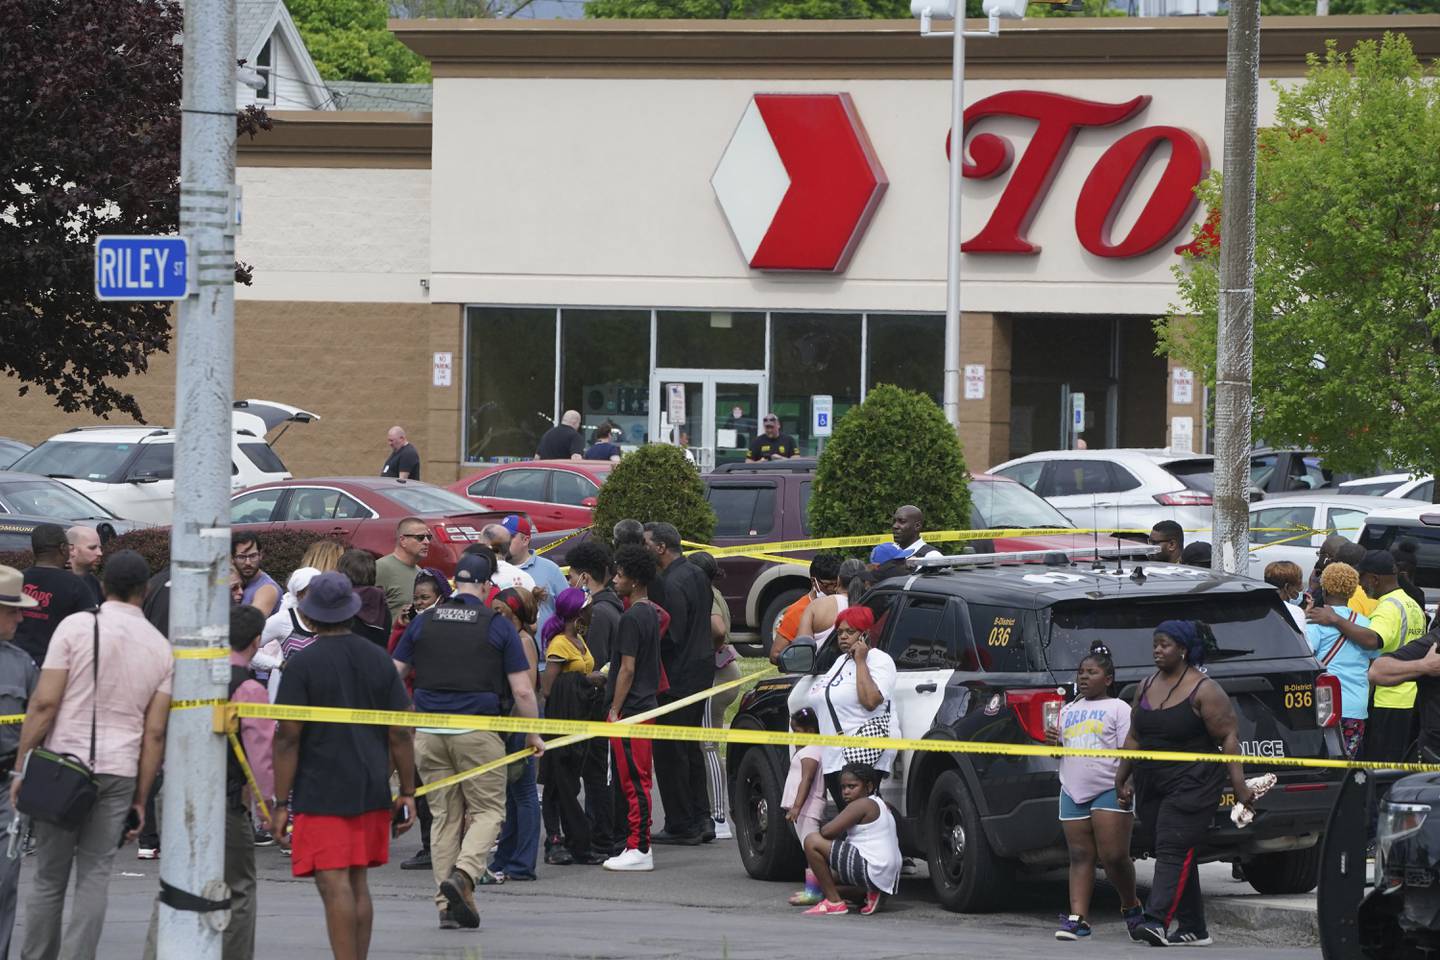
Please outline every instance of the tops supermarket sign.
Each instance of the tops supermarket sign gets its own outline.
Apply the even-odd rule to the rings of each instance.
[[[889,182],[848,94],[758,94],[751,100],[710,182],[747,263],[754,269],[843,272]],[[1009,177],[987,222],[961,245],[970,254],[1033,255],[1040,250],[1026,235],[1030,224],[1043,205],[1077,135],[1085,129],[1112,127],[1143,115],[1152,98],[1142,95],[1121,103],[1107,103],[1047,92],[1011,91],[986,97],[966,109],[967,156],[962,175],[971,180]],[[1155,124],[1116,137],[1087,172],[1074,212],[1075,239],[1089,253],[1109,260],[1142,257],[1173,241],[1187,227],[1198,203],[1193,190],[1209,173],[1208,150],[1199,135],[1180,127]],[[1168,146],[1164,168],[1132,224],[1120,236],[1114,224],[1155,152]],[[1018,157],[1013,141],[984,129],[991,118],[1012,118],[1034,122],[1034,133]]]

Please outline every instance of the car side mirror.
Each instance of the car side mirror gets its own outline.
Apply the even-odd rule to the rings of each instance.
[[[814,639],[810,637],[798,637],[780,653],[778,660],[780,668],[784,673],[807,674],[812,672],[816,663],[817,651]]]
[[[1248,488],[1247,494],[1248,498],[1248,502],[1253,503],[1258,502],[1266,498],[1262,488],[1252,486]]]
[[[596,507],[598,503],[598,499],[593,496],[582,498],[581,504],[583,507],[590,508]]]
[[[126,482],[131,483],[136,483],[145,484],[158,482],[160,478],[153,473],[144,473],[140,474],[134,474],[128,477]]]

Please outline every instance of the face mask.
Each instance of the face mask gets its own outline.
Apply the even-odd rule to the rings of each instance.
[[[1301,606],[1303,597],[1300,595],[1295,596],[1295,597],[1287,599],[1285,602],[1290,605],[1295,606]]]

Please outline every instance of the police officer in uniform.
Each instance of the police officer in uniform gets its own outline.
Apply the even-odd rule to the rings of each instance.
[[[529,661],[517,631],[506,618],[495,615],[486,603],[497,564],[492,552],[478,551],[461,557],[455,576],[456,589],[451,598],[423,612],[407,628],[392,653],[401,676],[414,676],[414,705],[416,712],[497,716],[513,711],[517,716],[538,717],[537,697],[529,677]],[[486,869],[487,859],[501,829],[505,810],[506,772],[502,767],[428,794],[432,814],[431,855],[440,928],[479,927],[479,917],[472,892]],[[423,782],[432,783],[498,759],[505,754],[503,735],[489,730],[427,730],[421,725],[415,737],[416,760]],[[545,748],[539,736],[531,733],[526,742],[539,753]],[[470,824],[461,834],[468,813]]]
[[[39,670],[31,656],[12,642],[24,608],[35,607],[38,603],[23,592],[23,574],[9,566],[0,566],[0,714],[23,714],[37,682]],[[0,850],[0,958],[8,954],[16,911],[21,861],[18,838],[14,838],[15,853],[13,857]],[[0,771],[10,772],[15,764],[21,728],[19,724],[0,725]],[[10,828],[15,816],[8,789],[0,790],[0,828]]]

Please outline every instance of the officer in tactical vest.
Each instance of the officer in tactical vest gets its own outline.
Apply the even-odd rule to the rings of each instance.
[[[414,675],[414,709],[421,713],[497,716],[507,713],[533,718],[538,716],[536,694],[529,678],[529,663],[519,634],[506,618],[495,615],[486,603],[497,564],[493,553],[481,551],[461,557],[455,576],[455,591],[451,598],[426,610],[408,626],[392,654],[402,677]],[[479,927],[479,916],[472,893],[500,831],[505,812],[506,772],[502,767],[428,794],[432,814],[431,853],[440,928]],[[416,761],[423,781],[429,784],[500,758],[505,752],[503,735],[494,731],[434,729],[419,727],[415,739]],[[527,743],[539,753],[545,748],[538,735],[530,734]],[[468,829],[461,831],[467,812],[471,819]]]

